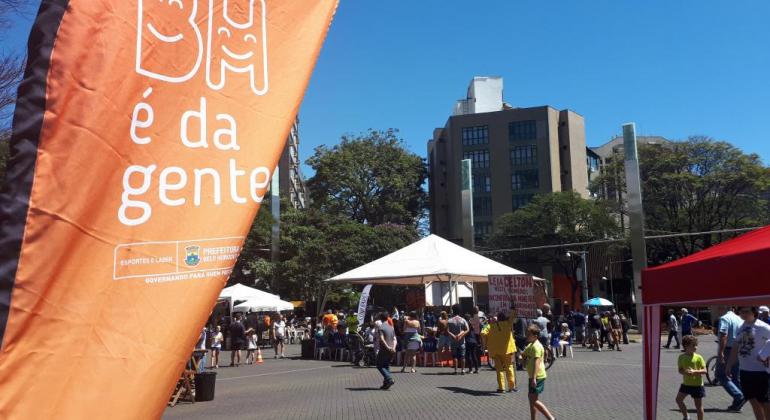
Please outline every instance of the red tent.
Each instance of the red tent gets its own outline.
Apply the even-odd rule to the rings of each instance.
[[[770,225],[722,243],[690,256],[656,267],[644,270],[642,277],[642,290],[644,310],[644,394],[645,402],[644,411],[646,420],[656,420],[659,359],[660,353],[660,326],[661,306],[694,304],[701,305],[732,303],[755,304],[770,299],[770,270],[763,269],[770,261]]]

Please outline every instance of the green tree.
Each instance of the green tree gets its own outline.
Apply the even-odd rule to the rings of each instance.
[[[756,154],[746,154],[728,143],[698,136],[670,145],[639,145],[640,170],[647,235],[702,232],[757,226],[768,223],[768,204],[762,197],[770,188],[770,173]],[[649,262],[655,265],[686,256],[734,236],[734,234],[710,234],[647,240]],[[617,153],[601,175],[592,185],[592,190],[609,203],[614,212],[622,216],[626,214],[626,204],[616,191],[625,192],[625,174],[622,154]]]
[[[304,300],[317,301],[322,297],[326,289],[322,281],[388,254],[413,242],[418,238],[414,227],[388,224],[373,226],[361,223],[338,214],[332,214],[313,208],[302,210],[289,209],[282,215],[281,238],[281,257],[279,262],[271,262],[264,259],[253,260],[248,264],[258,278],[278,278],[277,289],[271,291],[287,297]],[[344,287],[335,285],[331,290],[339,293]]]
[[[421,157],[406,150],[403,141],[397,137],[398,130],[390,129],[384,131],[372,130],[357,136],[343,136],[340,143],[331,148],[321,146],[315,149],[315,154],[306,162],[316,173],[308,182],[313,205],[329,213],[345,215],[355,221],[372,225],[391,223],[406,225],[417,225],[426,205],[426,193],[422,188],[427,176],[426,165]]]
[[[272,226],[274,220],[270,212],[270,200],[268,197],[261,205],[244,242],[241,252],[228,281],[228,286],[238,283],[249,284],[253,284],[254,280],[253,271],[250,266],[255,262],[261,259],[270,258],[270,254]]]
[[[585,242],[616,237],[620,233],[616,220],[609,212],[603,203],[582,198],[577,192],[569,191],[538,195],[527,205],[511,213],[504,214],[495,223],[496,228],[488,241],[493,248],[502,249],[555,245],[580,242]],[[556,265],[571,279],[572,301],[577,301],[578,284],[576,275],[579,264],[579,260],[564,257],[566,249],[560,247],[538,250],[505,253],[503,260],[511,264],[522,262]]]

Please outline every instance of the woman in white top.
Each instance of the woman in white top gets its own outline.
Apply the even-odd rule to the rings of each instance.
[[[218,368],[219,355],[221,350],[222,344],[224,340],[223,335],[221,331],[221,326],[216,326],[216,331],[214,335],[213,334],[211,349],[212,347],[212,368]]]
[[[570,340],[571,332],[567,323],[562,323],[561,327],[561,331],[559,339],[559,355],[565,358],[566,354],[566,350]]]
[[[276,319],[273,323],[272,327],[273,331],[274,342],[275,358],[279,357],[284,359],[284,343],[285,339],[286,325],[282,315],[278,314]]]
[[[416,373],[416,355],[422,344],[422,338],[419,333],[420,329],[420,324],[416,312],[412,311],[406,318],[404,324],[404,339],[406,343],[406,347],[404,363],[401,372],[405,372],[406,366],[410,364],[412,373]]]
[[[247,347],[246,364],[253,364],[255,360],[255,356],[254,355],[257,348],[257,336],[255,328],[249,328],[245,334],[247,338]]]

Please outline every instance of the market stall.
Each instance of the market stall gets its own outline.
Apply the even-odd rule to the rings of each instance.
[[[658,387],[661,332],[661,307],[665,305],[680,306],[695,304],[701,306],[713,304],[752,305],[765,304],[770,298],[770,271],[758,269],[765,266],[770,257],[770,227],[766,227],[725,242],[684,258],[663,265],[645,270],[642,277],[642,289],[644,309],[643,331],[644,353],[644,415],[646,420],[655,420],[657,416],[657,391]]]

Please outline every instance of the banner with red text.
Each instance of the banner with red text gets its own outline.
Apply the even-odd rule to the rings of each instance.
[[[501,312],[507,314],[511,307],[516,307],[518,316],[525,318],[537,318],[536,310],[546,303],[546,295],[544,282],[536,279],[530,275],[489,275],[489,315],[494,316]]]
[[[0,418],[112,418],[141,419],[160,417],[201,330],[239,254],[247,231],[264,197],[337,5],[335,0],[43,0],[29,38],[28,61],[14,117],[6,189],[0,201]]]

